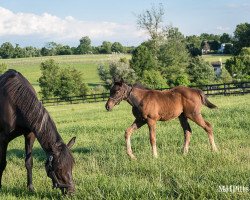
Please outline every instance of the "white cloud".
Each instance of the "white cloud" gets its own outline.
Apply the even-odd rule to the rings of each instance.
[[[216,30],[221,31],[229,31],[230,29],[230,27],[217,26],[216,29]]]
[[[46,13],[39,15],[31,13],[15,13],[5,8],[0,7],[0,36],[24,36],[35,35],[44,38],[55,39],[55,41],[71,40],[72,39],[77,40],[84,36],[88,36],[92,39],[104,40],[107,39],[128,40],[126,41],[132,40],[132,41],[145,39],[146,37],[144,33],[137,30],[135,25],[114,23],[115,22],[95,22],[78,20],[71,16],[69,16],[62,18]]]

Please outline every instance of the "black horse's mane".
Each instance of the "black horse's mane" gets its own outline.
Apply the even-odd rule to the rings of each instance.
[[[0,76],[0,87],[4,92],[8,98],[9,102],[19,111],[26,122],[26,128],[30,128],[30,131],[34,132],[38,140],[45,151],[51,148],[47,145],[52,143],[59,142],[66,146],[63,142],[61,137],[58,132],[55,124],[48,112],[44,107],[37,97],[34,89],[31,85],[26,78],[24,78],[22,74],[14,70],[9,70]],[[73,159],[72,155],[66,151],[67,147],[62,149],[61,153],[61,157],[62,162],[68,162]],[[13,116],[14,120],[18,117],[16,112]],[[72,156],[72,159],[68,158]]]

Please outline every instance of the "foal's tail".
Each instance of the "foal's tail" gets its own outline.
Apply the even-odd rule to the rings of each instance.
[[[203,105],[207,106],[207,107],[212,109],[217,108],[217,106],[210,102],[207,98],[207,97],[203,91],[199,89],[197,89],[198,92],[201,97],[201,100]]]

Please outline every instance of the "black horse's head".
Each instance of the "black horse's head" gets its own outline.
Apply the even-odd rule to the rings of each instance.
[[[52,150],[52,154],[48,155],[48,157],[45,166],[47,174],[52,180],[53,184],[53,188],[57,188],[61,189],[62,193],[65,194],[71,194],[73,193],[75,189],[73,181],[72,173],[72,169],[74,164],[74,160],[72,155],[70,151],[70,149],[73,145],[75,142],[75,137],[73,137],[69,142],[67,145],[63,143],[57,143],[53,145]]]
[[[124,82],[122,78],[121,80],[117,81],[116,80],[110,90],[110,96],[107,102],[106,103],[105,108],[109,111],[111,111],[114,106],[118,104],[123,100],[127,99],[129,93],[129,89],[130,87],[126,84]]]

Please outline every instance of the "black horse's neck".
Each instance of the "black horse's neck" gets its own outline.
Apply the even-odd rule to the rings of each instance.
[[[50,116],[44,108],[44,114],[42,119],[40,123],[36,123],[40,125],[37,125],[32,128],[34,130],[32,130],[36,136],[41,146],[47,154],[48,154],[52,153],[54,148],[56,145],[57,144],[63,143],[63,141],[57,130],[56,126],[54,122],[51,118]]]

